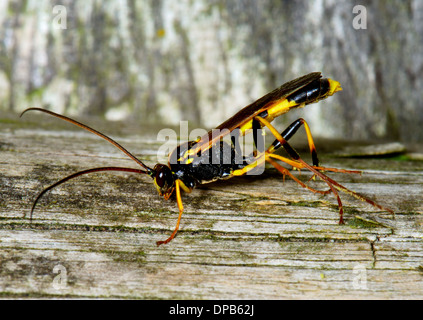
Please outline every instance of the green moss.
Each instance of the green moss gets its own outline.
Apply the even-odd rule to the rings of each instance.
[[[377,228],[381,226],[378,222],[362,218],[363,217],[356,216],[352,219],[350,219],[347,221],[347,225],[353,228],[361,228],[368,229]]]
[[[23,123],[18,119],[2,118],[0,118],[0,123],[5,124],[12,124],[17,125]]]
[[[42,87],[31,90],[28,94],[28,97],[30,101],[33,99],[41,99],[45,92],[45,88]]]
[[[402,154],[389,158],[389,160],[402,161],[421,161],[419,160],[414,160],[413,158],[406,154]]]
[[[98,251],[94,250],[94,252],[102,253],[107,255],[111,257],[116,262],[128,262],[133,263],[144,264],[146,261],[146,253],[143,251],[138,251],[132,252],[122,251],[106,250],[102,250]]]
[[[291,201],[293,202],[289,202],[289,206],[307,207],[319,207],[323,204],[321,202],[317,201]]]

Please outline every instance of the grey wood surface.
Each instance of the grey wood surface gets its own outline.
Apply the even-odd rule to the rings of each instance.
[[[183,196],[185,210],[178,235],[170,244],[157,247],[155,242],[166,238],[174,228],[178,213],[175,199],[166,201],[159,197],[149,177],[118,173],[93,174],[78,178],[57,188],[41,200],[34,213],[33,222],[29,224],[28,215],[34,198],[46,186],[73,172],[97,166],[136,166],[114,147],[99,138],[43,115],[44,117],[2,118],[0,124],[0,297],[85,297],[163,299],[299,299],[309,298],[338,299],[391,299],[396,298],[423,299],[423,204],[422,200],[423,162],[392,159],[335,158],[322,154],[323,165],[363,170],[363,175],[329,174],[338,182],[394,210],[397,218],[341,193],[345,209],[345,225],[338,225],[338,212],[336,200],[332,195],[323,196],[314,194],[289,179],[284,180],[271,167],[260,177],[242,177],[206,185]],[[156,152],[160,145],[154,133],[145,134],[142,127],[130,133],[109,124],[88,122],[108,134],[152,166],[155,162]],[[305,182],[311,176],[304,171],[293,173]],[[322,181],[311,181],[310,185],[322,189],[328,189]],[[317,143],[318,150],[330,149],[330,145]]]

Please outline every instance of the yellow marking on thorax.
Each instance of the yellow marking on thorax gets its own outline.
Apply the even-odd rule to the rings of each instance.
[[[264,165],[265,159],[266,161],[265,154],[266,153],[264,153],[257,157],[257,160],[241,169],[234,170],[232,173],[233,176],[241,176],[245,174],[256,167],[260,165]]]

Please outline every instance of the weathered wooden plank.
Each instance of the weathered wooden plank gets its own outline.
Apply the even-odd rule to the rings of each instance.
[[[2,296],[45,297],[100,297],[185,299],[232,298],[244,299],[317,298],[402,298],[423,299],[423,207],[421,196],[423,181],[423,163],[416,161],[399,161],[387,159],[339,159],[321,156],[325,165],[368,170],[362,176],[331,174],[337,181],[396,210],[396,219],[346,195],[340,195],[344,201],[346,225],[338,225],[338,212],[335,197],[315,195],[289,179],[284,180],[270,169],[261,177],[242,177],[208,185],[183,196],[185,211],[178,236],[168,245],[156,247],[155,242],[166,238],[173,229],[177,216],[177,208],[174,200],[165,201],[158,196],[149,177],[126,174],[93,174],[65,184],[42,199],[35,211],[32,226],[23,215],[28,214],[34,197],[47,185],[72,172],[96,166],[112,165],[123,166],[132,165],[116,149],[95,137],[55,125],[54,130],[39,129],[33,124],[8,123],[0,128],[0,291]],[[134,152],[151,164],[160,145],[154,142],[154,135],[140,135],[141,130],[130,135],[121,134],[117,139]],[[321,189],[327,188],[320,182],[310,182]],[[306,181],[310,175],[302,171],[300,178]]]

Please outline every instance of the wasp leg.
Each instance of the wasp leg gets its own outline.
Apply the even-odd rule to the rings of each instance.
[[[295,134],[302,125],[304,125],[309,145],[310,152],[312,157],[313,166],[316,170],[323,171],[327,171],[345,173],[361,174],[361,171],[355,170],[348,170],[344,169],[332,168],[323,167],[319,166],[319,162],[316,149],[311,133],[311,131],[307,123],[303,118],[300,118],[295,121],[286,129],[280,135],[287,141]],[[273,153],[283,145],[277,138],[267,150],[268,153]],[[304,168],[300,162],[296,161],[289,163],[293,160],[291,160],[284,158],[284,160],[279,159],[291,165],[295,168],[300,169]]]
[[[179,179],[175,181],[175,186],[177,203],[179,211],[179,214],[176,226],[173,232],[170,237],[163,241],[158,241],[156,242],[157,246],[161,246],[160,245],[169,243],[175,236],[179,228],[180,222],[182,216],[183,210],[183,206],[180,189],[181,188]]]
[[[297,161],[289,159],[285,157],[269,152],[270,147],[266,153],[266,156],[269,157],[277,159],[290,165],[294,168],[300,170],[305,168],[302,162]],[[319,171],[329,171],[333,172],[344,173],[360,174],[363,172],[356,170],[348,170],[344,169],[332,168],[317,166],[311,166],[315,169]]]
[[[301,181],[291,174],[289,170],[279,164],[271,159],[270,157],[266,157],[266,161],[273,165],[283,176],[284,177],[287,175],[303,187],[306,188],[314,193],[327,194],[331,192],[331,189],[324,191],[319,190],[312,188]],[[288,159],[284,158],[287,160],[290,160]]]
[[[252,125],[254,144],[256,149],[255,154],[255,156],[259,155],[264,153],[265,149],[265,136],[263,135],[262,128],[260,121],[254,118],[252,121]]]
[[[298,153],[290,145],[274,127],[266,120],[258,116],[254,118],[262,123],[262,125],[267,127],[280,143],[281,145],[287,152],[292,159],[302,164],[306,168],[312,172],[317,176],[327,183],[329,187],[334,194],[337,199],[339,210],[340,219],[339,220],[339,224],[344,224],[343,217],[343,206],[338,192],[335,188],[333,184],[327,176],[318,171],[308,164],[302,160]],[[268,157],[266,154],[266,159],[268,162]]]
[[[298,130],[302,125],[304,125],[309,145],[310,152],[312,157],[313,166],[317,167],[319,166],[319,162],[316,149],[311,133],[310,129],[307,123],[303,118],[300,118],[295,121],[286,129],[280,134],[285,140],[289,140]],[[268,150],[271,154],[272,153],[281,147],[282,143],[277,139],[276,139]]]
[[[290,157],[294,160],[294,164],[296,163],[300,164],[304,168],[310,170],[316,176],[323,180],[329,187],[334,194],[337,199],[339,210],[340,217],[339,222],[341,225],[343,222],[343,206],[338,191],[339,190],[351,195],[360,200],[365,201],[370,204],[384,211],[388,211],[393,214],[394,214],[392,210],[381,206],[373,201],[364,197],[349,189],[341,185],[332,179],[322,173],[302,160],[298,153],[290,145],[274,127],[266,120],[258,116],[254,117],[264,125],[262,126],[266,126],[281,144],[284,149],[286,150]],[[270,162],[268,159],[275,156],[266,152],[266,161]]]

